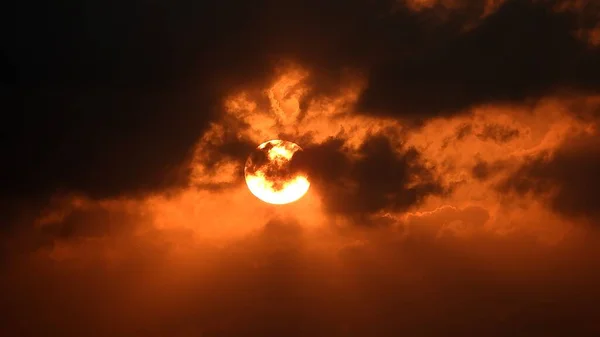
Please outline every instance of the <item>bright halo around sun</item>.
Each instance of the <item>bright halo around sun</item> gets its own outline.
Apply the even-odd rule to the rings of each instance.
[[[309,190],[310,183],[306,174],[294,169],[292,162],[295,153],[303,150],[300,146],[292,142],[281,140],[271,140],[261,144],[251,153],[246,162],[245,169],[245,179],[248,187],[252,194],[265,202],[278,205],[290,203],[298,200]]]

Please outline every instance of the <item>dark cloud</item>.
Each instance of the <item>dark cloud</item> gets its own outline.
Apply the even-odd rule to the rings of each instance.
[[[16,14],[18,38],[8,51],[18,75],[11,87],[15,105],[4,108],[13,113],[9,122],[5,123],[8,139],[2,144],[7,165],[3,166],[2,173],[10,182],[2,193],[19,194],[53,193],[56,189],[77,190],[99,197],[112,196],[123,192],[134,193],[184,184],[186,172],[179,172],[179,166],[188,158],[191,147],[205,126],[217,103],[205,84],[198,84],[186,76],[182,65],[171,59],[166,41],[161,40],[158,32],[145,31],[150,25],[133,18],[136,8],[108,2],[78,5],[74,1],[55,6],[41,6],[35,12],[20,6]],[[139,8],[141,17],[148,13]]]
[[[484,141],[491,140],[497,143],[505,143],[510,141],[519,136],[520,132],[519,129],[513,128],[509,126],[505,125],[497,124],[486,124],[481,132],[477,134],[477,137]]]
[[[476,163],[472,168],[471,173],[473,177],[481,181],[486,180],[494,176],[499,172],[506,168],[507,164],[503,161],[497,161],[489,162],[484,160],[478,159]]]
[[[133,219],[132,215],[122,210],[109,209],[96,205],[85,207],[75,207],[64,212],[60,218],[42,225],[40,231],[43,234],[41,239],[54,240],[67,240],[91,238],[100,238],[118,235],[123,231],[131,230],[134,226],[131,221],[135,219],[138,223],[143,221],[142,217]]]
[[[188,171],[184,168],[192,147],[210,120],[219,115],[223,96],[242,88],[258,88],[268,83],[278,62],[290,59],[308,68],[313,89],[308,98],[337,91],[349,68],[369,75],[367,88],[358,110],[365,113],[376,111],[391,115],[426,117],[488,101],[524,99],[561,86],[591,88],[598,84],[598,53],[573,37],[571,12],[553,11],[547,2],[507,1],[499,10],[465,32],[465,24],[477,21],[485,10],[485,0],[440,15],[438,7],[416,13],[392,1],[261,1],[256,2],[184,1],[169,4],[133,1],[107,1],[19,4],[8,22],[18,34],[10,38],[4,56],[8,65],[5,108],[10,114],[2,147],[4,162],[1,173],[9,182],[2,191],[6,195],[51,193],[57,189],[76,190],[99,197],[161,189],[184,184]]]
[[[399,57],[373,67],[368,88],[361,98],[360,111],[378,111],[387,115],[424,117],[451,113],[475,104],[493,102],[521,101],[541,96],[558,89],[571,88],[594,90],[599,84],[599,51],[590,49],[572,34],[577,25],[576,16],[553,11],[551,1],[506,1],[499,9],[470,31],[450,37],[438,34],[439,40],[421,52],[406,58]]]
[[[456,127],[453,135],[446,138],[444,140],[441,147],[443,149],[447,148],[452,142],[455,142],[464,140],[465,138],[473,133],[473,125],[470,123],[462,123],[462,124]]]
[[[203,144],[202,148],[198,150],[201,157],[197,164],[202,165],[207,171],[207,173],[215,173],[220,164],[233,161],[243,167],[248,156],[254,153],[257,145],[250,141],[233,136],[228,132],[224,138],[218,140],[218,144]],[[266,160],[266,157],[262,159]]]
[[[457,127],[455,136],[458,141],[462,140],[466,137],[472,133],[472,125],[467,123],[464,123]]]
[[[307,171],[314,187],[318,190],[330,212],[353,215],[368,214],[380,211],[402,211],[419,204],[428,196],[446,193],[447,189],[436,175],[426,166],[417,150],[413,148],[395,149],[393,143],[387,136],[381,134],[368,137],[361,145],[357,153],[350,152],[345,146],[343,139],[333,138],[322,144],[307,147],[303,153],[298,153],[293,164]]]
[[[264,147],[255,149],[250,153],[245,166],[245,173],[248,174],[255,175],[259,172],[264,175],[271,189],[278,191],[282,190],[285,186],[284,184],[297,176],[296,165],[291,164],[297,154],[303,150],[296,148],[296,144],[289,142],[279,144],[268,143]],[[270,160],[269,153],[275,146],[279,146],[289,151],[295,151],[289,161]]]
[[[574,32],[576,36],[589,44],[590,48],[598,47],[600,44],[598,34],[600,26],[600,4],[594,1],[584,0],[556,0],[552,1],[555,11],[560,12],[567,12],[576,15],[577,19],[577,30]]]
[[[499,192],[513,192],[524,195],[530,193],[548,198],[550,207],[556,211],[566,216],[577,216],[591,217],[595,219],[600,219],[600,204],[596,195],[600,188],[600,176],[596,173],[600,171],[600,144],[597,133],[568,139],[553,153],[543,153],[529,159],[498,186]]]

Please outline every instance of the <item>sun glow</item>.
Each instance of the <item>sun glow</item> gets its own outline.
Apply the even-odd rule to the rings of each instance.
[[[309,188],[310,184],[307,176],[300,172],[293,172],[290,167],[290,163],[295,152],[303,150],[297,144],[281,140],[271,140],[258,146],[248,159],[245,168],[245,176],[247,185],[252,194],[264,201],[268,203],[281,205],[296,201],[306,194]]]
[[[264,175],[248,176],[246,180],[249,189],[255,196],[264,201],[273,204],[287,204],[298,200],[308,191],[310,184],[307,178],[300,176],[296,177],[291,181],[284,183],[282,189],[277,191],[272,188],[270,183],[265,179]]]

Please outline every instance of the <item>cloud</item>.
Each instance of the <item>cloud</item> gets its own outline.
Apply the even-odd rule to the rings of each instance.
[[[489,124],[485,125],[483,131],[477,135],[480,138],[484,141],[490,139],[497,142],[502,143],[508,142],[518,136],[520,131],[518,129],[512,128],[508,126],[495,124]]]
[[[293,218],[277,217],[269,218],[253,232],[222,245],[215,245],[176,228],[150,229],[139,232],[115,232],[110,236],[91,240],[85,235],[67,238],[49,248],[10,257],[12,262],[1,269],[1,303],[12,309],[1,317],[3,333],[33,336],[43,333],[50,336],[188,336],[202,334],[228,336],[330,334],[395,336],[399,333],[446,335],[450,332],[468,334],[482,331],[494,336],[503,336],[517,328],[534,335],[558,336],[567,331],[584,336],[592,336],[599,331],[593,323],[595,304],[600,295],[596,286],[598,279],[597,234],[572,233],[558,243],[546,244],[521,233],[500,236],[486,230],[485,225],[490,219],[487,210],[479,207],[457,208],[446,207],[432,212],[411,214],[404,224],[411,228],[408,233],[387,227],[360,226],[369,230],[339,232],[329,229],[309,230]],[[81,224],[97,217],[92,209],[87,215]],[[548,317],[560,318],[548,323]],[[464,237],[465,227],[471,233]]]
[[[356,153],[350,152],[342,139],[331,139],[326,143],[306,148],[305,152],[297,154],[292,160],[292,165],[297,165],[298,169],[308,171],[309,176],[321,193],[325,206],[334,213],[345,214],[367,214],[382,211],[402,211],[418,204],[429,195],[439,195],[445,193],[447,188],[421,160],[419,152],[413,148],[404,148],[396,149],[390,139],[384,134],[370,136],[361,144]]]
[[[51,194],[58,189],[75,190],[99,197],[141,193],[184,186],[190,173],[187,169],[195,142],[213,121],[223,116],[222,102],[233,92],[247,88],[262,88],[276,76],[273,69],[291,59],[307,69],[310,92],[300,104],[303,110],[312,100],[339,92],[351,74],[367,83],[356,110],[363,114],[407,117],[422,119],[454,113],[477,104],[502,101],[517,101],[540,96],[561,88],[590,89],[598,84],[598,50],[591,50],[573,36],[573,11],[550,11],[547,3],[512,1],[453,2],[441,22],[431,10],[415,11],[401,2],[356,0],[348,2],[299,1],[221,2],[163,4],[126,2],[115,5],[98,0],[81,7],[68,2],[64,6],[40,5],[44,9],[32,14],[29,6],[18,6],[12,21],[20,35],[8,47],[7,60],[13,70],[8,89],[14,119],[2,150],[10,164],[3,166],[1,175],[11,177],[5,195]],[[465,31],[465,25],[475,21],[480,22]]]
[[[467,32],[444,38],[445,43],[433,44],[420,54],[416,52],[412,57],[400,58],[374,66],[369,79],[369,85],[359,102],[359,110],[370,113],[378,111],[385,115],[404,116],[424,118],[455,113],[477,104],[495,102],[517,102],[539,97],[563,88],[584,89],[591,90],[599,84],[590,74],[598,72],[597,62],[598,56],[597,51],[589,50],[570,33],[574,26],[573,19],[566,14],[561,15],[549,10],[545,4],[522,1],[508,1],[475,28]]]
[[[454,207],[444,206],[433,211],[412,213],[407,214],[402,224],[409,234],[408,236],[410,240],[414,240],[425,239],[425,240],[438,239],[445,235],[455,236],[456,235],[468,235],[481,232],[482,228],[490,218],[489,211],[481,207],[475,206],[469,206],[462,209],[458,209]]]
[[[561,13],[567,12],[577,16],[577,23],[573,33],[576,37],[587,43],[592,48],[597,48],[600,43],[599,26],[600,28],[600,7],[592,1],[586,0],[562,0],[553,2],[555,11]]]
[[[490,163],[479,159],[472,169],[472,174],[474,178],[481,180],[485,180],[489,178],[505,168],[507,163],[500,161]]]
[[[548,198],[550,207],[557,212],[566,216],[580,216],[598,219],[600,206],[596,201],[595,194],[600,187],[600,182],[596,173],[600,166],[600,154],[598,150],[597,133],[574,136],[566,140],[552,153],[542,153],[530,158],[497,187],[502,192],[515,192],[519,194],[526,194],[531,193]]]

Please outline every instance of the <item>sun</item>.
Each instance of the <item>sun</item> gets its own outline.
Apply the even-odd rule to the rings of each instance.
[[[292,142],[281,140],[271,140],[261,144],[251,153],[246,162],[244,173],[246,182],[250,192],[258,198],[268,203],[281,205],[290,203],[296,201],[306,194],[309,188],[310,183],[306,174],[293,168],[292,159],[295,153],[303,150],[300,146]]]

